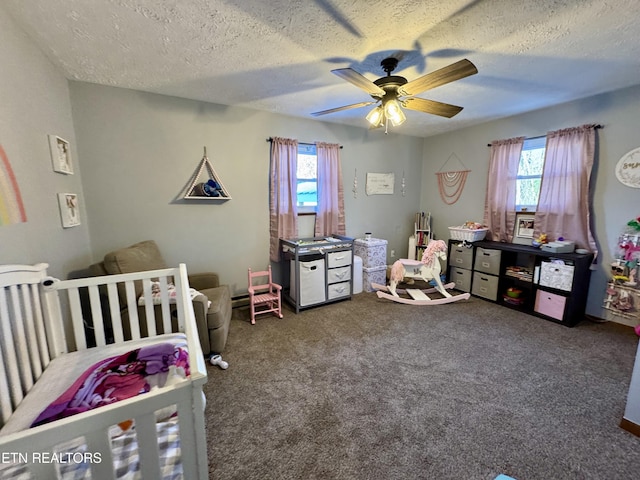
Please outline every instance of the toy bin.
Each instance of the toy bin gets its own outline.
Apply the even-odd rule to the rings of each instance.
[[[370,284],[375,283],[382,285],[386,285],[386,265],[384,265],[380,267],[370,267],[372,268],[363,267],[363,287],[366,292],[372,292],[376,290]]]

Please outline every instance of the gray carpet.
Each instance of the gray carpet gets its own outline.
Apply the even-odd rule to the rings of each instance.
[[[287,307],[284,320],[264,315],[250,326],[248,309],[235,309],[224,358],[231,364],[227,371],[209,365],[206,409],[210,479],[492,479],[502,472],[519,480],[580,479],[640,479],[640,439],[620,428],[638,340],[631,328],[611,323],[582,322],[572,329],[477,299],[437,306],[410,306],[379,299],[372,293],[362,293],[349,300],[296,313]]]

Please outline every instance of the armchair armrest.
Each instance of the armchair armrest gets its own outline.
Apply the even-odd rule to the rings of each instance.
[[[207,272],[203,273],[193,274],[188,275],[190,287],[195,289],[199,291],[217,287],[220,286],[218,274],[213,272]]]

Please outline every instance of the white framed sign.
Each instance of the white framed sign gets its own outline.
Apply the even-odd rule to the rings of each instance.
[[[395,177],[394,173],[366,173],[366,195],[387,194],[394,194],[394,187]]]
[[[615,174],[618,180],[625,185],[634,188],[640,188],[640,147],[630,151],[621,157],[616,166],[615,170]]]

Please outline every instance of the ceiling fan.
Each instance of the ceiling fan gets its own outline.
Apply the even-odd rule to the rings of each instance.
[[[448,104],[416,97],[415,95],[437,87],[478,73],[477,69],[473,63],[466,59],[461,60],[450,65],[410,81],[401,76],[390,75],[398,65],[398,59],[391,57],[382,60],[381,65],[387,75],[376,80],[371,81],[351,68],[336,69],[331,72],[367,92],[375,100],[353,104],[312,113],[314,117],[350,109],[359,108],[380,103],[367,114],[366,118],[374,128],[387,125],[387,121],[391,121],[393,126],[401,125],[406,119],[401,107],[408,109],[450,118],[459,113],[464,108]]]

